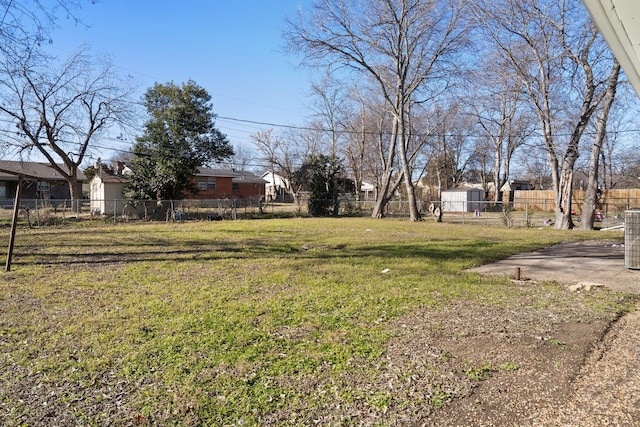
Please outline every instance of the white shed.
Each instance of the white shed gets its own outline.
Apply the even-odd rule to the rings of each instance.
[[[111,215],[115,212],[117,214],[122,214],[125,202],[123,192],[125,186],[128,181],[126,177],[122,176],[108,175],[103,175],[97,174],[92,179],[90,183],[90,200],[91,212],[95,214],[100,214]]]
[[[472,188],[466,189],[458,189],[442,191],[441,194],[442,212],[473,212],[476,210],[482,210],[482,205],[484,193],[483,190]]]

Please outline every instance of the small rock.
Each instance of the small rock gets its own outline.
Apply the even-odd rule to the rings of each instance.
[[[568,289],[573,292],[578,292],[582,290],[589,292],[590,291],[594,288],[601,287],[605,286],[603,285],[598,283],[588,282],[580,282],[576,284],[568,286]]]
[[[604,285],[598,283],[590,282],[580,282],[579,285],[583,285],[582,286],[585,291],[590,291],[594,288],[604,287]]]

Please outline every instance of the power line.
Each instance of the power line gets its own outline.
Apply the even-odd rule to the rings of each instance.
[[[270,122],[266,122],[223,116],[215,116],[219,119],[242,123],[248,123],[256,125],[297,130],[307,130],[320,132],[362,135],[389,135],[390,131],[384,131],[380,132],[376,131],[356,131],[345,129],[330,129],[319,127],[288,125]],[[464,134],[429,132],[431,133],[413,133],[412,135],[419,137],[436,136],[464,137],[483,138],[488,136],[484,133],[478,134],[474,133]],[[627,133],[640,133],[640,129],[624,129],[622,130],[607,131],[607,134],[612,135]],[[571,132],[565,133],[555,133],[551,135],[554,137],[563,137],[572,136]],[[596,131],[585,131],[584,134],[589,135],[595,135]],[[533,136],[543,137],[543,135],[539,133],[532,133]],[[490,135],[493,137],[497,137],[497,135]]]
[[[235,122],[243,123],[247,123],[264,126],[297,130],[309,130],[319,132],[361,135],[390,135],[389,131],[371,131],[367,132],[347,130],[345,129],[339,130],[335,130],[319,127],[288,125],[270,122],[266,122],[222,116],[215,116],[218,118]],[[471,133],[461,134],[445,132],[429,132],[431,133],[420,134],[412,133],[413,136],[422,137],[446,137],[469,138],[485,138],[490,136],[497,137],[497,135],[488,135],[484,133]],[[640,133],[640,129],[623,129],[621,130],[606,131],[608,135]],[[19,139],[16,132],[4,129],[0,129],[0,131],[13,139]],[[564,137],[571,136],[571,133],[555,133],[551,137]],[[126,140],[110,137],[101,137],[104,139],[126,143]],[[81,142],[60,140],[60,142],[70,144],[81,144]],[[530,135],[533,137],[544,137],[541,133],[535,132]],[[14,122],[9,120],[0,118],[0,122],[12,124]],[[596,131],[585,131],[584,135],[595,135]],[[243,131],[240,129],[235,129],[231,128],[231,130],[238,131]],[[111,147],[97,147],[108,149]],[[91,144],[95,147],[97,145]]]
[[[333,132],[345,134],[366,135],[389,135],[391,132],[365,132],[345,130],[333,130],[320,127],[288,125],[270,122],[266,122],[225,116],[214,116],[218,119],[239,123],[245,123],[258,126],[268,126],[274,128],[279,128],[297,130],[306,130],[329,133]],[[414,134],[419,137],[441,137],[474,138],[486,138],[487,134],[474,134],[476,133],[462,134],[432,132],[424,135]],[[28,144],[20,143],[21,137],[17,132],[6,129],[0,129],[0,133],[5,134],[5,137],[15,142],[4,141],[4,145],[20,148],[25,148]],[[89,148],[110,151],[127,154],[135,154],[132,147],[121,148],[97,143],[92,143]],[[608,135],[629,134],[640,133],[640,129],[621,129],[623,130],[608,131]],[[106,136],[100,138],[104,141],[109,141],[126,144],[130,142],[126,140]],[[82,146],[82,142],[76,141],[60,140],[61,143]],[[557,133],[552,137],[565,137],[570,136],[570,133]],[[0,121],[11,125],[15,122],[1,117]],[[531,136],[542,138],[542,134],[535,133]],[[585,132],[585,135],[595,135],[595,132]],[[237,131],[243,131],[239,129],[231,129]],[[534,145],[530,143],[525,145]]]

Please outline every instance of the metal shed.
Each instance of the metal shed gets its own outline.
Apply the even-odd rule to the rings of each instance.
[[[476,210],[481,210],[484,194],[483,190],[472,188],[466,189],[458,189],[442,191],[441,196],[442,208],[443,212],[473,212]]]

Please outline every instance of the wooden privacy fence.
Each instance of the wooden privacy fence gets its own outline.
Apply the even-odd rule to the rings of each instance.
[[[640,189],[615,189],[605,191],[598,200],[599,207],[609,212],[621,212],[631,209],[640,208]],[[544,211],[554,211],[555,205],[555,194],[553,190],[516,190],[514,193],[513,208],[517,210],[521,210],[528,209]],[[572,208],[577,213],[581,212],[585,192],[582,190],[574,190],[572,196]]]

